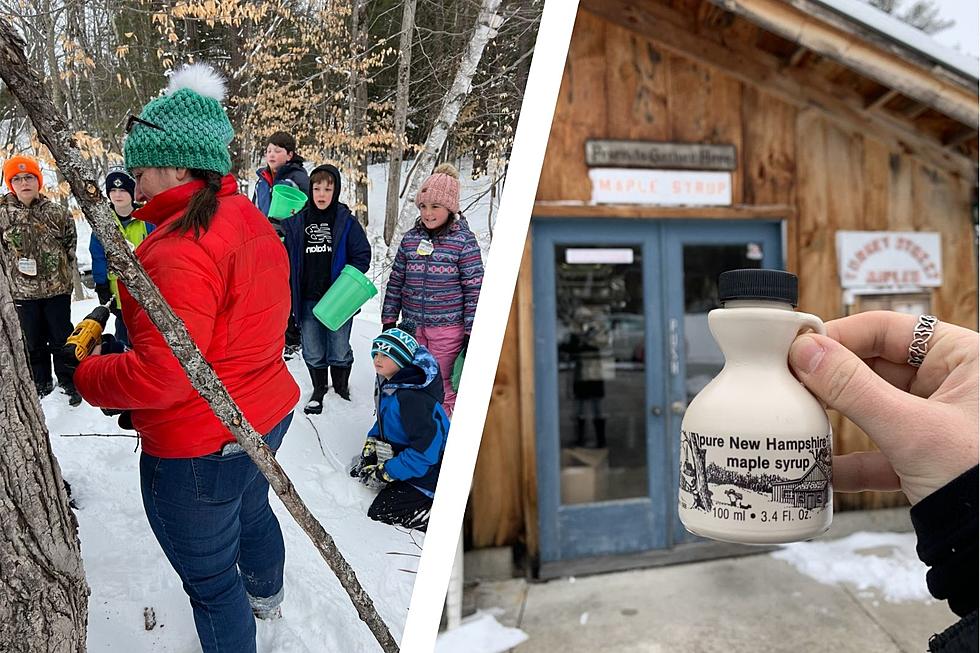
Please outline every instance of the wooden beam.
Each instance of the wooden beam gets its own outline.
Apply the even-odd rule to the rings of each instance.
[[[718,207],[669,207],[642,205],[616,205],[539,201],[534,204],[533,218],[582,218],[586,219],[607,218],[651,219],[734,219],[738,220],[755,219],[771,220],[792,218],[796,213],[795,207],[787,205],[742,205]]]
[[[886,112],[867,112],[864,107],[865,101],[855,90],[834,87],[827,81],[804,69],[786,67],[783,59],[757,49],[741,50],[709,38],[711,33],[696,35],[686,25],[690,18],[677,16],[655,0],[580,0],[580,7],[613,23],[621,25],[668,51],[683,57],[691,58],[722,71],[735,79],[771,94],[800,109],[811,108],[824,114],[835,121],[849,124],[853,129],[868,133],[905,151],[914,152],[933,165],[967,175],[973,175],[974,161],[945,149],[937,139],[920,133],[911,123],[905,122]]]
[[[910,121],[914,121],[924,113],[932,108],[925,104],[919,103],[914,105],[904,112],[904,116]]]
[[[865,105],[866,110],[871,111],[877,110],[899,95],[900,93],[894,89],[887,89],[871,100]]]
[[[876,46],[863,39],[832,26],[781,0],[710,0],[715,3],[777,34],[807,47],[811,50],[863,74],[880,83],[928,105],[968,126],[980,127],[980,117],[977,110],[977,93],[937,76],[933,69],[924,69]]]
[[[949,148],[955,148],[967,142],[978,138],[978,131],[975,129],[969,128],[965,128],[943,139],[944,145]]]
[[[517,303],[518,330],[519,386],[521,390],[520,404],[519,435],[521,447],[521,485],[523,496],[523,509],[525,544],[529,557],[536,562],[539,552],[539,518],[537,496],[536,437],[535,368],[535,331],[533,305],[533,279],[531,233],[529,229],[518,278],[515,299]]]
[[[806,47],[800,46],[792,54],[787,61],[787,66],[792,67],[797,67],[803,59],[808,52],[808,50]]]

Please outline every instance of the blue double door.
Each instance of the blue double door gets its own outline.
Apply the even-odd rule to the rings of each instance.
[[[541,558],[544,563],[589,556],[621,554],[662,549],[697,540],[685,531],[676,514],[680,422],[690,400],[722,368],[723,358],[708,330],[707,313],[718,306],[717,276],[727,269],[783,266],[780,223],[757,221],[545,220],[533,222],[537,465]]]

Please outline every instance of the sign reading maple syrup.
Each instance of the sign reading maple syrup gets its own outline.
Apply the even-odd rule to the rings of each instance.
[[[918,287],[937,287],[942,285],[941,239],[939,233],[913,232],[875,232],[839,231],[836,236],[839,273],[842,288],[850,289],[867,288],[888,289]]]
[[[592,203],[639,204],[670,206],[729,206],[732,201],[731,172],[663,170],[608,168],[591,168],[588,173],[592,184]]]

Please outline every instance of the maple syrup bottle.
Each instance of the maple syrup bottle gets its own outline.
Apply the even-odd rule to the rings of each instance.
[[[709,328],[725,357],[724,369],[691,401],[681,425],[679,515],[685,527],[694,534],[718,540],[750,544],[784,543],[812,538],[828,530],[832,519],[832,433],[826,413],[820,404],[790,372],[787,353],[796,335],[806,329],[825,334],[823,322],[816,316],[794,311],[798,298],[797,276],[780,270],[748,269],[723,272],[719,278],[719,297],[724,306],[709,313]]]

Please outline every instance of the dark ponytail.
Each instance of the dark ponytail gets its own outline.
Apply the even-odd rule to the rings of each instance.
[[[218,207],[217,195],[221,188],[222,182],[222,175],[218,172],[195,169],[188,170],[192,178],[205,181],[205,186],[193,195],[184,215],[173,224],[173,230],[180,233],[185,233],[193,229],[195,238],[199,238],[202,230],[206,232]]]

